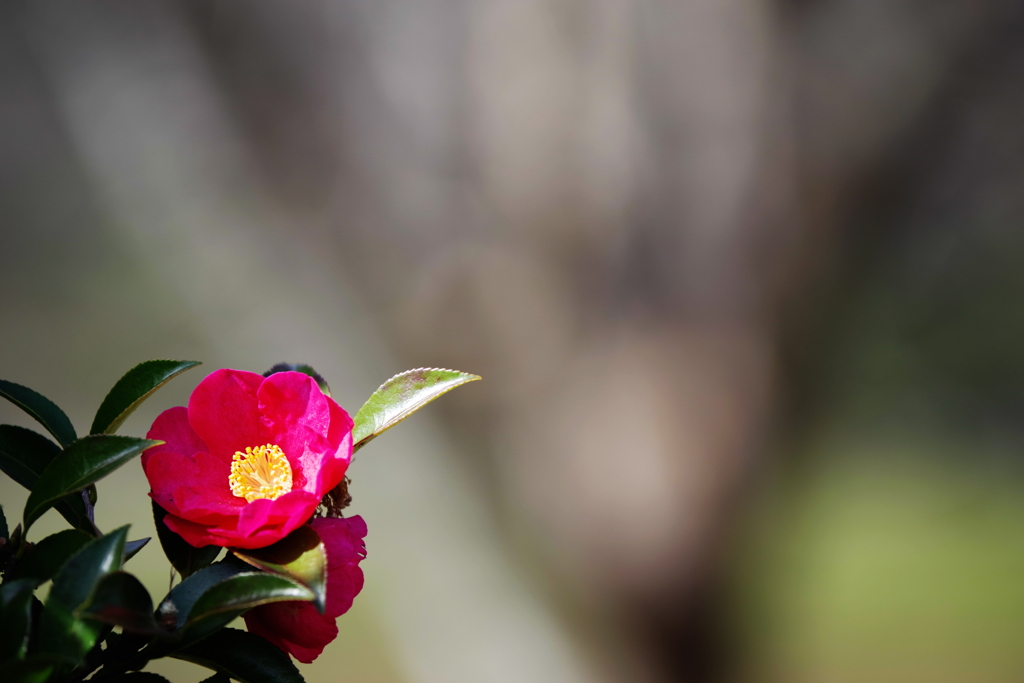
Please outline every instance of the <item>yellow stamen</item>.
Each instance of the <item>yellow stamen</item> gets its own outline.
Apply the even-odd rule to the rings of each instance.
[[[281,448],[276,445],[269,444],[255,448],[247,447],[244,453],[237,451],[233,456],[229,478],[229,486],[234,496],[243,497],[248,503],[260,499],[268,499],[273,500],[291,491],[293,482],[291,466]]]

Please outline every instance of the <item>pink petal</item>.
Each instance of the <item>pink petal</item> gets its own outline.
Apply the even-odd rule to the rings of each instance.
[[[188,408],[174,408],[159,415],[148,435],[168,442],[143,453],[142,464],[151,485],[151,497],[169,513],[165,523],[194,545],[212,544],[243,548],[258,548],[274,543],[310,519],[323,495],[342,481],[351,457],[353,419],[329,397],[324,396],[313,379],[299,372],[278,373],[266,379],[254,373],[223,369],[208,375],[191,394]],[[281,447],[293,467],[293,491],[275,500],[259,500],[249,503],[231,493],[229,483],[231,457],[235,452],[270,443]],[[359,592],[363,575],[351,571],[354,564],[336,572],[337,596]],[[349,541],[347,553],[358,552],[362,541]],[[347,609],[350,600],[334,604],[334,611]]]
[[[318,491],[317,484],[321,478],[319,474],[325,455],[335,453],[338,444],[329,442],[332,400],[323,395],[314,379],[299,372],[283,372],[272,375],[265,380],[258,393],[263,433],[269,441],[282,447],[293,467],[293,483],[296,488],[301,488],[322,497],[326,490]]]
[[[251,610],[243,616],[248,630],[267,639],[302,663],[310,663],[321,654],[325,646],[337,637],[338,631],[335,619],[319,614],[315,608],[308,603],[298,602],[284,602],[264,605]]]
[[[302,525],[311,517],[320,501],[317,497],[304,491],[293,491],[274,500],[264,499],[255,500],[245,506],[239,515],[238,528],[240,533],[247,535],[257,532],[260,528],[270,524],[277,526],[289,526],[288,532]]]
[[[341,444],[347,438],[351,441],[351,433],[354,426],[353,420],[348,413],[332,399],[328,398],[328,403],[330,410],[330,427],[328,435],[328,441],[333,444]],[[350,447],[349,452],[346,456],[350,455]]]
[[[333,452],[326,454],[322,461],[313,487],[320,497],[339,484],[343,479],[351,460],[353,444],[352,435],[353,422],[348,413],[332,400],[328,398],[331,415],[331,422],[328,440],[331,444],[338,444]]]
[[[204,451],[185,456],[169,450],[155,450],[142,465],[152,488],[152,496],[157,503],[170,513],[199,521],[197,517],[211,514],[233,516],[237,515],[245,503],[244,499],[233,496],[228,486],[229,466]]]
[[[229,461],[236,451],[244,451],[246,447],[255,447],[264,444],[260,426],[257,392],[264,379],[261,375],[250,372],[222,369],[208,375],[196,388],[190,396],[188,408],[189,423],[209,448],[209,452],[215,456]]]
[[[327,608],[322,616],[311,604],[302,602],[287,602],[264,605],[250,610],[244,617],[248,630],[262,636],[301,662],[311,663],[337,635],[336,618],[348,610],[363,584],[363,574],[358,564],[366,555],[363,540],[366,534],[366,525],[360,516],[345,519],[314,519],[310,524],[324,542],[327,555],[328,568],[327,587]]]
[[[165,525],[183,538],[186,542],[195,547],[200,547],[211,545],[225,546],[224,539],[211,533],[211,527],[195,523],[173,515],[169,514],[164,519]]]
[[[362,570],[358,566],[360,561],[366,557],[364,538],[367,532],[366,524],[359,515],[344,519],[320,518],[314,519],[310,524],[324,542],[328,561],[328,575],[326,615],[336,618],[350,609],[356,595],[362,590],[364,578]]]
[[[147,449],[141,456],[141,461],[144,467],[151,454],[161,451],[168,451],[187,456],[202,451],[208,450],[206,445],[193,430],[188,420],[188,410],[184,407],[175,407],[164,411],[156,419],[147,434],[147,438],[165,441],[164,444]]]
[[[297,425],[302,425],[326,438],[329,429],[330,417],[327,397],[323,395],[314,379],[302,373],[296,372],[281,372],[272,375],[265,379],[258,392],[259,405],[264,424],[268,429],[286,431]]]
[[[323,646],[316,648],[304,648],[295,644],[288,644],[289,651],[298,661],[306,664],[311,663],[321,654],[325,646],[331,642],[336,636],[337,627],[335,623],[333,627],[335,632],[334,636]]]
[[[273,501],[263,499],[247,504],[239,516],[237,537],[231,545],[241,548],[261,548],[284,538],[308,520],[316,510],[319,499],[303,490],[293,490],[293,492]]]

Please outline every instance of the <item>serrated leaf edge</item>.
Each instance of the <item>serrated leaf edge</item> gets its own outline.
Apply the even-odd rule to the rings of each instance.
[[[473,381],[482,380],[481,376],[466,372],[447,368],[433,367],[418,367],[401,372],[393,376],[381,384],[371,395],[380,391],[389,383],[401,377],[412,373],[426,371],[431,371],[450,372],[465,376],[466,378],[462,383]]]
[[[353,456],[359,450],[374,439],[409,417],[416,411],[452,390],[469,382],[482,380],[482,376],[453,369],[433,367],[420,367],[404,371],[393,376],[380,385],[353,416],[353,420],[373,396],[385,388],[387,384],[412,373],[434,371],[455,373],[462,376],[461,380],[444,391],[432,397],[414,410],[403,415],[380,431],[372,433],[368,436],[353,444],[352,452]]]

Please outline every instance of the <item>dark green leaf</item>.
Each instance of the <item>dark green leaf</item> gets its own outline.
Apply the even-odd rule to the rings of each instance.
[[[163,625],[173,629],[178,629],[183,626],[195,602],[212,586],[232,576],[249,571],[250,566],[230,556],[225,560],[200,569],[174,587],[161,603],[158,609],[158,618]]]
[[[148,397],[171,379],[187,370],[201,364],[196,361],[152,360],[141,363],[130,370],[114,385],[98,409],[90,431],[91,434],[113,434],[131,413]]]
[[[231,678],[221,673],[216,673],[211,676],[207,678],[199,683],[229,683]]]
[[[163,520],[168,513],[154,501],[152,504],[155,524],[160,542],[166,556],[173,566],[183,578],[187,578],[195,572],[209,565],[215,561],[221,550],[218,546],[206,546],[199,548],[193,547],[178,535],[167,527]]]
[[[234,554],[244,561],[258,568],[293,578],[313,592],[315,605],[322,614],[326,605],[326,586],[327,558],[323,541],[312,527],[303,525],[275,544],[257,550],[232,550]]]
[[[147,537],[138,540],[130,541],[125,544],[125,562],[133,558],[137,554],[148,544],[152,537]]]
[[[60,447],[52,441],[32,430],[11,425],[0,425],[0,469],[22,486],[31,490],[41,474],[49,464],[61,451]]]
[[[7,399],[22,409],[46,428],[57,440],[63,446],[67,446],[78,438],[70,421],[63,411],[47,398],[29,388],[4,380],[0,380],[0,396]]]
[[[235,629],[225,628],[174,653],[173,657],[198,664],[223,674],[241,683],[304,683],[304,679],[288,656],[275,646],[257,635]]]
[[[432,368],[418,368],[401,373],[390,379],[375,391],[355,416],[353,434],[354,450],[358,450],[372,439],[404,419],[428,403],[460,385],[481,379],[480,376],[451,370]]]
[[[182,631],[187,640],[199,638],[226,625],[235,618],[253,607],[274,602],[293,601],[312,601],[315,597],[312,591],[301,584],[287,577],[265,572],[250,572],[235,575],[211,587],[198,598],[192,607]]]
[[[327,396],[331,396],[330,389],[325,379],[308,364],[298,364],[278,363],[262,375],[265,377],[281,372],[293,371],[303,373],[313,378],[317,383],[323,394]]]
[[[59,512],[74,528],[84,532],[93,537],[98,537],[101,533],[96,527],[87,510],[79,494],[73,493],[58,500],[53,504],[53,508]]]
[[[117,571],[108,574],[101,579],[88,602],[76,611],[76,615],[89,618],[120,627],[127,631],[151,635],[163,635],[164,631],[159,628],[153,614],[152,600],[145,587],[132,575],[122,571]]]
[[[24,579],[31,579],[38,585],[53,578],[67,560],[91,540],[90,536],[78,530],[70,529],[54,534],[43,539],[32,547],[19,562],[15,570],[15,576]]]
[[[33,593],[36,585],[32,580],[23,579],[21,580],[9,581],[0,588],[0,663],[15,659],[23,659],[27,653],[28,641],[31,625],[31,609]]]
[[[30,490],[34,489],[40,476],[53,459],[61,453],[61,449],[54,443],[45,437],[31,430],[10,425],[0,425],[0,469],[22,486]],[[74,527],[94,535],[94,527],[86,511],[83,501],[79,495],[73,494],[58,501],[54,506],[63,517]]]
[[[76,618],[75,613],[88,599],[102,578],[112,572],[119,570],[123,562],[123,552],[128,526],[124,526],[88,543],[65,563],[55,577],[42,614],[39,633],[39,652],[61,658],[77,665],[95,643],[99,635],[106,627],[96,622]]]
[[[82,438],[68,447],[52,461],[40,477],[25,506],[24,523],[26,531],[54,502],[67,495],[81,490],[112,472],[132,458],[142,453],[145,449],[163,442],[132,437],[109,435],[96,435]]]
[[[9,529],[7,523],[6,517],[3,510],[2,506],[0,506],[0,537],[7,539],[10,537]]]
[[[29,657],[28,660],[9,663],[3,667],[4,683],[45,683],[54,667],[53,661],[48,658],[38,657]]]

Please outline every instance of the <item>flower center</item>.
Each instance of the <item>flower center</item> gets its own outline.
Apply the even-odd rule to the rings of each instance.
[[[229,480],[230,489],[235,496],[245,498],[248,503],[260,499],[268,499],[273,500],[291,491],[293,483],[291,467],[282,449],[278,445],[269,444],[255,448],[247,447],[244,452],[236,451],[233,455]]]

